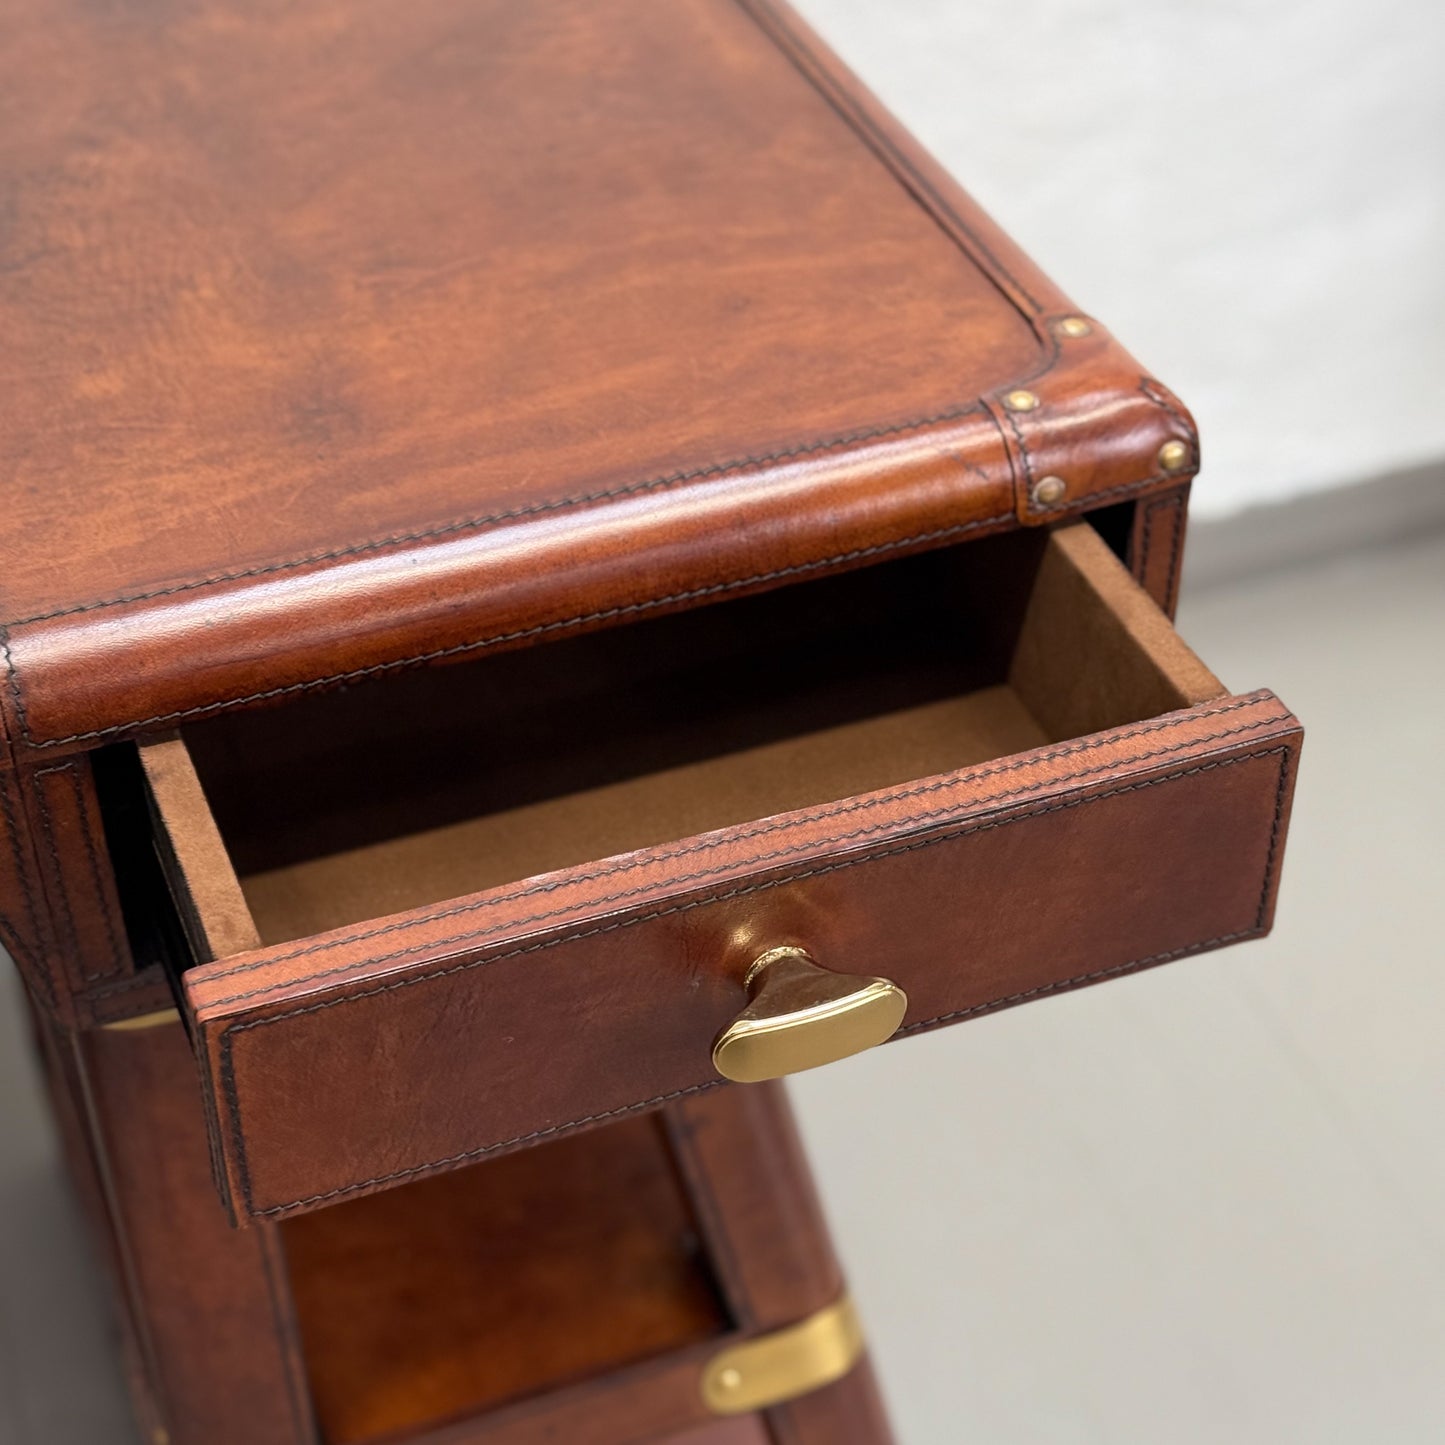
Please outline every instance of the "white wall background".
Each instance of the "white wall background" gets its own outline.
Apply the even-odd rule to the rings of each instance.
[[[1445,4],[1440,0],[843,0],[795,0],[795,4],[894,111],[1082,307],[1102,317],[1143,362],[1184,397],[1200,423],[1205,464],[1195,495],[1195,515],[1215,515],[1445,457]]]

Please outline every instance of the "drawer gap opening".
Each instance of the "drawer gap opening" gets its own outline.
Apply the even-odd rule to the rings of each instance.
[[[358,1445],[459,1420],[725,1335],[733,1329],[658,1116],[647,1114],[282,1222],[280,1231],[312,1401],[324,1445]]]
[[[266,709],[233,714],[185,728],[178,740],[145,747],[150,783],[184,878],[175,891],[200,959],[277,944],[630,851],[951,771],[1190,705],[1224,692],[1090,526],[1016,533],[444,667],[415,670]]]

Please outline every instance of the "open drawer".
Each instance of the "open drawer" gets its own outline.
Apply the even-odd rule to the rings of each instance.
[[[1020,532],[715,605],[212,721],[141,745],[157,845],[190,949],[176,981],[199,1061],[222,1188],[238,1218],[277,1218],[378,1190],[719,1085],[713,1044],[770,980],[749,971],[765,953],[820,967],[777,988],[784,1035],[800,1019],[827,1037],[792,1053],[799,1067],[886,1034],[907,999],[899,1035],[912,1033],[1264,933],[1271,922],[1300,727],[1269,692],[1229,697],[1087,523],[1050,533]]]

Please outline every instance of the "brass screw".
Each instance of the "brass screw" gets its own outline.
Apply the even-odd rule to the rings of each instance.
[[[1017,412],[1027,412],[1035,409],[1040,405],[1039,397],[1029,390],[1020,388],[1009,392],[1004,398],[1004,404],[1009,410]]]
[[[1062,334],[1072,338],[1079,338],[1091,334],[1093,328],[1089,321],[1079,316],[1071,316],[1063,319],[1059,322],[1057,328]]]
[[[1188,464],[1190,457],[1190,448],[1184,441],[1175,439],[1167,442],[1162,446],[1158,454],[1158,464],[1164,471],[1171,472],[1180,470]]]
[[[1051,475],[1040,479],[1035,486],[1032,497],[1037,505],[1045,507],[1052,507],[1063,500],[1067,492],[1067,485],[1062,477]]]

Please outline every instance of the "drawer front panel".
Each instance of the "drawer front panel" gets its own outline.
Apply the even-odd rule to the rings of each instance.
[[[1196,706],[1154,721],[841,803],[762,821],[295,944],[247,953],[190,971],[185,986],[217,1137],[224,1188],[238,1217],[275,1218],[385,1187],[719,1085],[709,1052],[715,1035],[745,1004],[744,972],[761,950],[794,943],[839,972],[888,975],[909,994],[905,1035],[1260,934],[1269,926],[1300,733],[1295,720],[1268,692]]]

